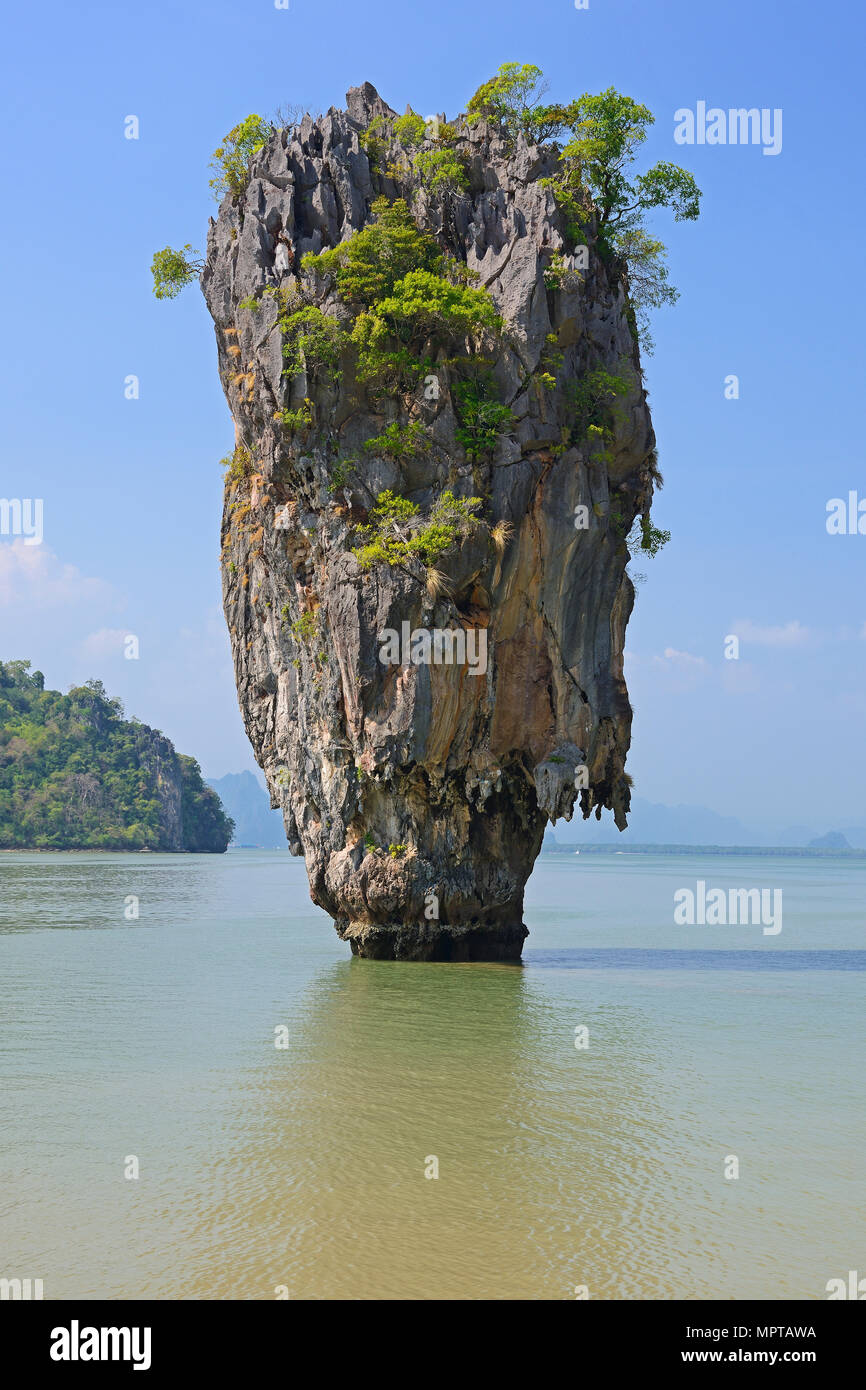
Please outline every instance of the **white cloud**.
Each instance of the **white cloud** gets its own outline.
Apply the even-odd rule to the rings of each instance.
[[[29,612],[81,604],[116,606],[118,597],[110,585],[101,579],[85,577],[76,566],[61,561],[55,552],[44,546],[28,546],[20,537],[11,542],[0,542],[0,608],[26,608]]]
[[[703,658],[684,651],[680,651],[671,647],[666,647],[663,656],[655,656],[653,659],[655,663],[682,671],[695,673],[709,669],[707,661]]]
[[[81,644],[82,655],[88,658],[96,658],[123,657],[124,642],[128,635],[128,629],[122,628],[102,628],[89,634]]]
[[[667,645],[663,652],[631,661],[628,673],[629,688],[639,699],[650,692],[656,694],[689,695],[697,692],[712,675],[712,667],[705,658]]]
[[[733,622],[730,630],[744,642],[749,642],[755,645],[776,647],[801,645],[809,640],[812,634],[809,629],[802,626],[799,620],[792,620],[783,625],[761,627],[748,619],[740,619]]]

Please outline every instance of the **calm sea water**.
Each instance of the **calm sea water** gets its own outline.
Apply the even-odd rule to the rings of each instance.
[[[582,1284],[593,1298],[824,1298],[826,1280],[866,1269],[862,1238],[864,1123],[863,1009],[865,868],[842,860],[563,856],[541,859],[527,894],[528,943],[523,967],[354,961],[309,897],[302,865],[283,852],[234,851],[225,856],[0,854],[0,1276],[43,1279],[46,1298],[272,1298],[282,1285],[292,1298],[569,1299]],[[781,887],[784,895],[783,931],[765,938],[760,927],[676,927],[672,893],[699,878],[712,887]],[[123,915],[129,894],[140,899],[138,920]],[[739,1160],[739,1178],[725,1179],[728,1155]],[[574,1047],[579,1027],[589,1028],[589,1048]]]

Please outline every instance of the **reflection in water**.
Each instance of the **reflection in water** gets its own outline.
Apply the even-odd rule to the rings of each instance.
[[[588,1283],[598,1297],[627,1293],[637,1251],[664,1238],[659,1213],[651,1220],[644,1203],[672,1174],[663,1172],[665,1142],[657,1106],[650,1097],[638,1040],[643,1020],[636,1009],[598,1011],[584,985],[566,1010],[555,1008],[526,972],[509,967],[352,961],[329,968],[314,982],[295,1021],[289,1052],[277,1051],[263,1070],[253,1115],[247,1098],[238,1124],[247,1134],[232,1163],[242,1177],[232,1195],[235,1224],[250,1234],[244,1273],[224,1269],[208,1290],[212,1296],[266,1297],[269,1285],[284,1284],[293,1298],[560,1298],[572,1296],[576,1283]],[[579,1052],[573,1044],[577,1022],[609,1040],[606,1048]],[[641,1149],[634,1147],[634,1111],[641,1113]],[[433,1157],[438,1160],[439,1179],[424,1176]]]

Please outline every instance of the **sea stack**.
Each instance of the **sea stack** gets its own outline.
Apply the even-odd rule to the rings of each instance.
[[[304,854],[311,894],[358,956],[405,960],[517,960],[524,943],[523,892],[549,822],[610,807],[620,828],[626,824],[631,711],[623,673],[624,633],[634,600],[626,535],[649,507],[656,478],[654,444],[624,266],[596,249],[591,208],[583,209],[580,238],[547,183],[560,158],[556,145],[535,146],[461,118],[443,134],[435,120],[413,155],[394,136],[395,113],[368,83],[347,93],[347,108],[278,132],[257,155],[244,193],[226,196],[210,229],[202,285],[216,329],[220,373],[238,441],[227,475],[222,540],[223,591],[242,718],[294,854]],[[500,320],[459,334],[445,306],[420,343],[425,297],[405,333],[390,299],[375,310],[395,330],[392,342],[368,336],[389,357],[390,375],[359,364],[359,307],[336,276],[301,260],[338,246],[382,219],[383,200],[408,209],[414,224],[435,240],[451,283],[486,292]],[[462,185],[436,178],[437,162],[416,157],[444,149],[465,171]],[[334,321],[315,353],[316,312]],[[406,649],[405,632],[431,634]]]

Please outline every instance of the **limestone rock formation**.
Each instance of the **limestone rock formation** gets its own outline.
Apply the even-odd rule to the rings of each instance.
[[[559,159],[556,148],[507,143],[484,124],[456,123],[452,144],[469,173],[466,190],[432,189],[391,139],[393,113],[368,83],[348,93],[347,108],[278,133],[254,160],[246,193],[225,199],[210,229],[202,285],[216,328],[220,370],[239,445],[227,477],[223,533],[223,584],[241,711],[275,806],[281,806],[292,853],[305,855],[311,894],[357,954],[383,959],[518,959],[525,936],[522,895],[549,820],[608,807],[622,829],[630,799],[624,767],[632,717],[622,668],[624,633],[634,599],[625,535],[652,500],[655,450],[622,268],[597,255],[590,222],[584,268],[546,179]],[[338,245],[369,224],[375,198],[406,199],[416,221],[489,292],[505,325],[490,353],[497,390],[512,416],[488,453],[468,456],[454,391],[461,353],[437,348],[434,369],[409,389],[385,394],[358,381],[352,348],[342,351],[339,373],[286,372],[280,308],[298,292],[348,328],[352,323],[330,277],[303,271],[300,258]],[[412,502],[423,519],[443,492],[483,499],[478,524],[436,561],[437,576],[418,558],[363,567],[355,553],[358,533],[385,489]],[[486,648],[486,663],[381,660],[383,633],[405,631],[462,632]],[[591,424],[581,386],[602,369],[624,383],[603,427]],[[391,426],[422,425],[428,447],[403,459],[364,445]]]

